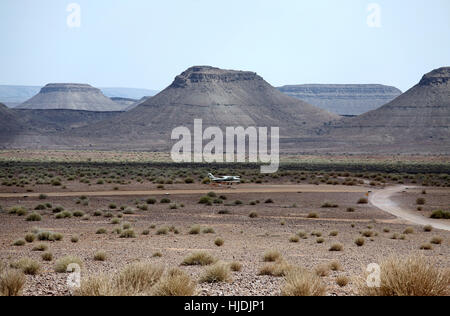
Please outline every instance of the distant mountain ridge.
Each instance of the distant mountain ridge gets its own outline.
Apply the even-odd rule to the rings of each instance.
[[[388,103],[403,93],[398,88],[376,84],[307,84],[305,85],[289,85],[278,88],[281,92],[304,101],[321,108],[340,115],[359,115],[375,109],[383,105]]]
[[[418,84],[382,107],[353,118],[343,118],[282,93],[253,72],[225,70],[207,66],[196,66],[190,68],[175,78],[173,83],[156,96],[138,101],[138,107],[126,112],[108,112],[57,110],[28,110],[10,109],[0,104],[0,148],[20,148],[98,150],[129,150],[168,151],[173,143],[170,138],[173,128],[183,126],[192,129],[193,119],[202,119],[204,127],[215,126],[222,128],[233,126],[253,126],[280,127],[280,150],[284,153],[315,153],[372,154],[450,154],[450,66],[436,69],[424,75]]]
[[[10,85],[0,85],[0,102],[1,102],[10,107],[15,107],[26,101],[39,93],[43,86],[32,86]],[[122,98],[133,99],[138,100],[146,96],[153,96],[159,92],[156,90],[145,89],[129,88],[122,88],[119,87],[115,88],[100,88],[104,95],[110,98]]]
[[[53,83],[47,85],[41,89],[39,93],[16,108],[25,109],[65,109],[91,111],[122,111],[124,107],[113,101],[107,97],[98,89],[86,84],[64,83]]]
[[[416,151],[424,151],[429,152],[432,148],[437,151],[441,150],[445,152],[450,152],[450,67],[442,67],[424,75],[418,84],[389,103],[380,108],[351,119],[345,119],[323,128],[327,137],[348,143],[355,147],[383,150],[393,148]]]
[[[241,126],[246,127],[253,126],[280,127],[282,137],[301,135],[307,134],[308,129],[339,118],[338,116],[310,105],[302,101],[288,96],[280,92],[255,73],[246,71],[225,70],[208,66],[193,66],[175,78],[172,84],[157,95],[142,102],[136,108],[105,121],[73,131],[67,136],[74,138],[73,142],[87,143],[94,148],[148,149],[169,150],[171,146],[171,133],[174,128],[181,126],[192,127],[195,119],[202,119],[204,126],[216,126],[222,128],[233,126]]]

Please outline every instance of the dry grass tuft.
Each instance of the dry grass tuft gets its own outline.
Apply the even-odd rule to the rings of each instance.
[[[195,225],[191,227],[189,231],[189,234],[192,235],[196,235],[200,234],[201,230],[201,227],[199,225]]]
[[[355,244],[359,247],[360,247],[364,246],[365,242],[365,239],[361,237],[359,239],[358,237],[355,241]]]
[[[282,259],[281,253],[275,250],[271,250],[269,251],[268,251],[264,254],[263,259],[264,262],[274,262],[278,261]]]
[[[164,269],[147,263],[135,263],[126,267],[120,272],[111,276],[103,274],[87,278],[82,280],[80,288],[76,290],[74,294],[78,296],[172,296],[194,296],[196,285],[185,272],[178,269],[172,269],[164,273]]]
[[[339,252],[343,251],[343,246],[340,244],[335,244],[331,246],[329,250],[329,251],[334,252]]]
[[[213,265],[207,268],[206,269],[204,275],[201,277],[200,282],[203,283],[216,283],[227,282],[231,281],[230,271],[231,272],[229,265],[223,262],[218,262]]]
[[[114,286],[117,292],[121,293],[124,296],[134,296],[140,293],[149,293],[151,289],[160,279],[163,274],[164,270],[162,267],[157,266],[147,263],[134,263],[124,268],[116,277],[114,281]]]
[[[69,272],[67,270],[70,264],[76,264],[81,268],[83,264],[81,260],[81,259],[78,258],[73,256],[67,256],[57,260],[57,261],[55,265],[55,272],[60,273],[65,273]]]
[[[0,273],[0,296],[22,296],[22,291],[26,281],[25,275],[21,271],[6,269]]]
[[[221,238],[217,238],[214,243],[216,246],[220,247],[224,245],[224,240]]]
[[[231,263],[230,266],[231,271],[236,272],[240,272],[242,269],[242,264],[239,262],[235,261]]]
[[[363,279],[358,285],[359,294],[365,296],[444,296],[449,295],[449,290],[450,274],[448,270],[441,270],[430,264],[426,261],[425,257],[420,256],[416,257],[410,257],[405,259],[396,257],[392,257],[381,264],[381,286],[377,288],[369,288]]]
[[[324,296],[326,293],[326,286],[322,282],[320,278],[314,274],[306,270],[300,269],[292,269],[286,276],[286,281],[281,291],[283,296]]]
[[[332,261],[329,265],[330,269],[333,271],[341,271],[342,269],[342,264],[341,266],[340,262],[336,261]]]
[[[96,261],[100,261],[102,262],[107,260],[107,254],[104,252],[98,252],[94,254],[94,260]]]
[[[341,287],[344,287],[348,285],[350,281],[348,277],[344,276],[338,276],[336,279],[336,284]]]
[[[43,261],[45,261],[49,262],[53,260],[53,254],[49,252],[45,252],[47,253],[43,253],[41,257]]]
[[[210,265],[217,262],[217,259],[213,257],[213,256],[206,252],[195,252],[185,258],[182,264],[185,265],[189,266],[198,265],[203,266]]]
[[[431,243],[437,245],[438,245],[442,244],[443,240],[441,237],[434,237],[431,239]]]
[[[294,267],[288,263],[283,260],[280,260],[274,263],[267,264],[261,268],[258,274],[259,275],[278,277],[282,277],[288,275],[286,274],[294,268]]]
[[[414,234],[414,229],[411,227],[407,227],[409,228],[406,228],[404,232],[402,233],[406,235],[409,234]]]
[[[76,289],[74,293],[75,296],[119,296],[114,287],[111,279],[108,275],[104,274],[92,276],[81,280],[81,284],[80,288]]]
[[[316,275],[320,277],[324,277],[329,276],[330,272],[330,267],[327,265],[320,265],[316,267],[315,270]]]
[[[19,270],[21,270],[24,274],[29,275],[36,275],[39,273],[40,269],[41,268],[39,263],[29,258],[23,258],[18,261],[11,264],[11,268]]]
[[[423,244],[422,246],[421,244],[420,250],[433,250],[433,246],[430,244]]]
[[[196,284],[191,279],[185,272],[179,269],[172,269],[167,272],[154,287],[151,293],[155,296],[171,296],[180,297],[193,296],[195,293]]]

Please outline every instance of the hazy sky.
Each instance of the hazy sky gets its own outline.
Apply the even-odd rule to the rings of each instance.
[[[394,85],[404,91],[418,82],[423,74],[441,66],[450,66],[450,0],[377,0],[373,1],[353,0],[271,0],[82,0],[0,0],[0,84],[41,85],[51,82],[80,82],[102,87],[106,86],[163,89],[172,82],[174,77],[192,65],[210,65],[223,68],[255,71],[273,85],[313,83],[378,83]],[[78,3],[81,9],[81,27],[69,27],[67,7],[70,3]],[[381,27],[369,27],[377,24],[377,15],[370,16],[377,10],[366,11],[370,3],[377,3],[381,9]]]

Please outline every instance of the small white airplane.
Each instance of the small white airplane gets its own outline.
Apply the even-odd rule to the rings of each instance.
[[[240,183],[241,181],[241,177],[239,176],[230,176],[216,177],[211,173],[209,173],[208,176],[212,183],[229,183],[227,184]]]

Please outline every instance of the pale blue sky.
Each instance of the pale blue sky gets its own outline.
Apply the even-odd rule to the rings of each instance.
[[[163,0],[0,0],[0,84],[41,85],[51,82],[80,82],[102,87],[111,86],[162,89],[169,85],[176,75],[193,65],[209,65],[230,69],[249,70],[257,72],[273,85],[313,83],[378,83],[394,85],[403,90],[410,88],[425,73],[441,66],[450,66],[450,1],[446,0],[311,0],[307,1],[295,0]],[[73,1],[81,5],[81,28],[67,27],[67,5]],[[382,7],[381,28],[370,28],[367,24],[367,5],[374,2]]]

